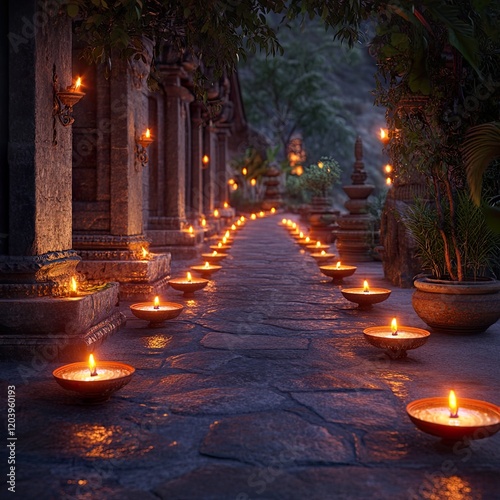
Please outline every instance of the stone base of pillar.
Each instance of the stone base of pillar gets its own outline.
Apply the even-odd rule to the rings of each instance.
[[[378,244],[378,234],[368,228],[357,229],[353,228],[347,229],[341,226],[350,217],[354,220],[348,220],[347,224],[351,223],[355,225],[355,217],[353,216],[345,216],[338,219],[338,223],[341,227],[335,231],[336,239],[336,244],[338,251],[340,260],[345,263],[366,262],[373,261],[374,257],[373,253],[375,248]],[[359,217],[356,217],[358,219],[357,224],[360,225]]]
[[[73,244],[82,260],[77,268],[89,281],[100,282],[114,281],[120,283],[119,296],[120,300],[150,300],[153,295],[161,293],[166,287],[170,272],[171,254],[157,254],[149,251],[149,242],[143,235],[118,237],[107,235],[74,235]]]
[[[192,234],[185,230],[163,230],[155,229],[147,231],[147,235],[151,242],[151,247],[157,252],[170,253],[173,258],[184,259],[190,259],[195,258],[201,255],[204,238],[204,230],[201,228],[195,228]]]
[[[108,283],[92,291],[82,292],[77,297],[36,297],[9,299],[0,299],[0,349],[1,357],[9,359],[24,359],[31,360],[31,365],[26,366],[26,376],[29,377],[29,373],[42,370],[49,361],[83,361],[88,353],[92,351],[125,322],[125,316],[117,310],[119,287],[117,283]]]

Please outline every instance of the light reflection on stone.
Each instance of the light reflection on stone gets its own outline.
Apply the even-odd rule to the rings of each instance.
[[[150,349],[163,349],[171,342],[172,338],[171,336],[161,335],[156,335],[152,337],[143,338],[144,346]]]
[[[419,491],[423,500],[440,500],[444,499],[457,500],[470,500],[474,498],[479,498],[472,494],[472,489],[470,483],[457,476],[452,476],[448,477],[433,477],[431,481],[432,484],[428,484],[426,489],[422,488],[423,491]]]
[[[386,373],[381,373],[380,376],[389,386],[394,395],[402,399],[406,400],[408,397],[407,382],[410,382],[411,378],[406,375],[399,373],[395,373],[390,372]]]

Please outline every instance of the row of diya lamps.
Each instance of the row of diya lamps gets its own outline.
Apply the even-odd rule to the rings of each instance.
[[[448,398],[442,397],[420,399],[408,404],[406,410],[411,421],[420,429],[430,434],[441,437],[444,443],[452,444],[463,440],[466,444],[469,440],[489,437],[500,430],[500,407],[485,401],[461,398],[459,403],[454,391],[450,391]],[[391,359],[400,359],[406,357],[406,351],[424,345],[430,335],[430,331],[407,326],[399,326],[395,317],[389,326],[370,327],[363,330],[364,338],[373,346],[383,349]],[[354,266],[344,265],[340,262],[333,264],[327,264],[335,260],[335,255],[329,252],[329,245],[313,240],[302,232],[296,223],[289,219],[282,219],[281,223],[300,246],[309,251],[311,256],[317,263],[321,272],[337,283],[341,283],[343,279],[353,275],[357,268]],[[366,279],[362,288],[344,288],[340,291],[347,300],[358,304],[358,308],[366,309],[389,298],[392,290],[381,288],[370,288]]]
[[[110,361],[101,361],[97,364],[93,354],[90,354],[88,362],[78,362],[65,365],[54,370],[53,375],[58,384],[65,389],[78,393],[82,400],[89,404],[100,403],[107,400],[112,394],[129,383],[135,371],[133,367],[125,363]],[[210,246],[210,252],[201,254],[204,260],[203,264],[191,266],[186,278],[174,278],[167,282],[175,290],[180,291],[188,297],[205,288],[215,272],[223,268],[219,263],[228,256],[227,252],[231,247],[234,240],[233,234],[244,226],[246,219],[242,215],[225,233],[219,242]],[[161,301],[157,295],[152,302],[137,303],[130,306],[131,313],[138,318],[149,322],[149,327],[163,326],[164,322],[179,316],[184,308],[183,304]],[[193,277],[191,270],[202,277],[197,278]],[[252,219],[256,219],[258,214],[252,214]],[[266,213],[262,213],[258,217],[263,217]]]

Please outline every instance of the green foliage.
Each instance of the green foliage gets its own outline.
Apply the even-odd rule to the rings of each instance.
[[[500,235],[493,232],[486,222],[483,212],[472,203],[467,193],[459,192],[456,196],[456,231],[459,237],[456,242],[461,258],[462,273],[465,279],[470,278],[474,279],[486,275],[495,265],[500,257]],[[432,203],[421,200],[417,200],[413,205],[409,206],[403,217],[403,221],[415,240],[420,258],[424,269],[429,269],[436,278],[448,278],[444,241],[440,231],[446,231],[450,237],[450,227],[442,227],[439,223],[439,213],[436,203]],[[450,207],[445,205],[440,208],[450,214]],[[454,247],[450,253],[454,254]]]
[[[279,31],[280,42],[284,50],[282,56],[271,58],[261,52],[253,55],[239,65],[239,73],[248,121],[274,142],[281,145],[281,156],[285,157],[287,145],[293,136],[300,132],[306,152],[311,161],[315,161],[323,151],[335,148],[336,154],[355,134],[351,127],[343,117],[348,114],[343,108],[343,103],[338,97],[341,93],[334,77],[334,72],[351,71],[359,59],[359,53],[356,49],[349,53],[324,30],[318,22],[309,21],[301,27],[298,22],[289,23],[288,27]],[[350,152],[344,151],[347,158]]]
[[[304,196],[303,185],[300,177],[295,175],[288,175],[286,180],[285,189],[286,194],[289,199],[295,200],[299,202],[304,202]]]
[[[341,169],[338,163],[332,157],[322,157],[318,163],[309,165],[305,170],[303,174],[300,178],[303,188],[315,196],[327,196],[330,192],[332,187],[340,181]]]

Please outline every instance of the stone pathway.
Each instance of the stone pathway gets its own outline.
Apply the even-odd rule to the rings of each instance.
[[[25,362],[3,362],[0,366],[2,393],[6,397],[8,385],[16,385],[17,408],[16,491],[24,499],[134,499],[197,500],[457,499],[500,499],[500,434],[454,451],[441,445],[438,439],[418,431],[405,414],[406,403],[422,397],[445,396],[451,387],[462,397],[484,399],[500,405],[500,323],[479,336],[461,337],[433,334],[428,343],[404,360],[392,361],[362,339],[364,327],[386,324],[396,315],[402,324],[424,327],[411,308],[411,290],[394,289],[390,299],[368,311],[360,311],[342,297],[339,287],[321,274],[313,260],[302,252],[279,224],[280,216],[252,221],[238,234],[229,256],[208,287],[189,300],[170,288],[163,299],[185,303],[183,314],[155,330],[130,315],[127,304],[121,304],[129,319],[126,326],[98,350],[96,358],[127,362],[137,369],[132,381],[103,405],[87,406],[53,382],[51,371],[59,365],[40,358]],[[372,286],[386,286],[380,263],[359,264],[357,274],[345,280],[344,286],[358,286],[366,276]],[[190,263],[174,261],[173,276],[183,276]],[[6,483],[0,491],[0,498],[9,498]],[[2,468],[5,479],[7,457]]]

